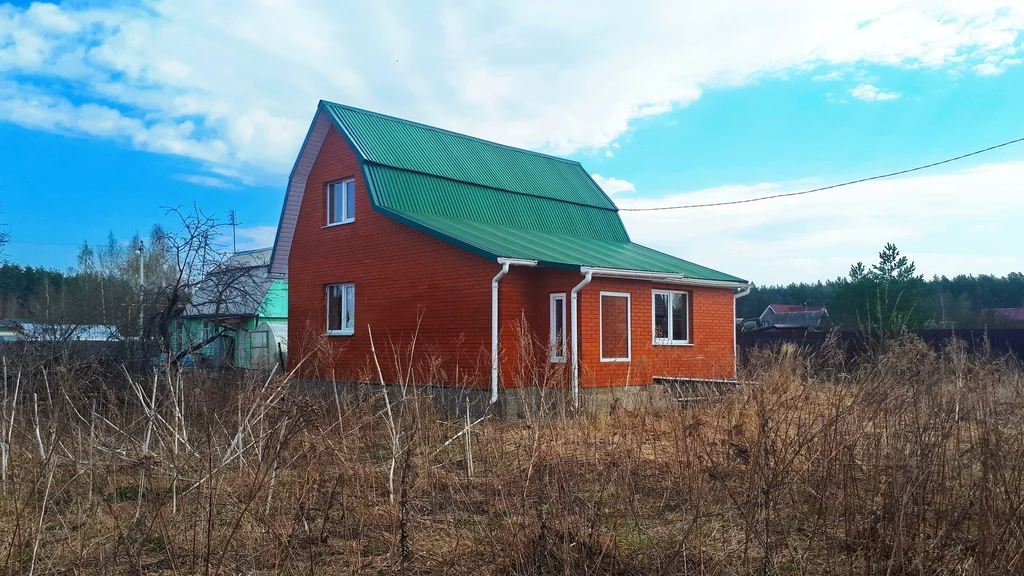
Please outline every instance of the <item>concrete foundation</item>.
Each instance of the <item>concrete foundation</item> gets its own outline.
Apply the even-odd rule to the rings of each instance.
[[[487,415],[511,420],[561,418],[573,416],[570,390],[560,388],[542,388],[536,387],[505,389],[500,391],[498,403],[489,404],[490,390],[441,386],[409,386],[406,393],[428,398],[450,418],[464,417],[468,406],[470,417],[475,419]],[[619,410],[655,409],[662,410],[670,407],[678,401],[678,394],[672,386],[655,384],[643,386],[586,388],[580,390],[580,414],[600,418],[607,417]],[[381,396],[383,387],[379,384],[355,383],[338,383],[339,392],[349,395],[357,395],[366,400]],[[333,394],[334,384],[330,382],[303,380],[293,384],[299,389],[312,394]],[[391,402],[397,402],[403,394],[400,386],[388,386]]]

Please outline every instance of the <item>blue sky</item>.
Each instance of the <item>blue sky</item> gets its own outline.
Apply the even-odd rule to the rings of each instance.
[[[475,3],[470,9],[443,2],[357,4],[152,0],[142,7],[126,3],[0,4],[0,218],[13,238],[5,257],[19,263],[68,268],[82,240],[101,243],[110,231],[124,240],[165,220],[164,207],[196,204],[226,218],[229,209],[238,212],[240,247],[258,247],[272,242],[287,174],[320,97],[580,160],[623,208],[725,201],[807,188],[909,167],[1024,136],[1023,7],[1020,2],[867,1],[841,7],[815,2],[686,2],[628,10],[612,2]],[[801,197],[722,208],[622,214],[635,241],[762,283],[817,280],[843,275],[853,261],[871,260],[885,242],[894,241],[928,274],[1024,272],[1024,232],[1017,222],[1024,206],[1024,143],[928,172]]]

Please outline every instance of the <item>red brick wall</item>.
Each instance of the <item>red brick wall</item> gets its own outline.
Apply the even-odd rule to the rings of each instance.
[[[580,292],[580,380],[583,387],[650,384],[655,376],[709,378],[735,378],[733,293],[731,289],[685,287],[640,281],[603,278],[596,278]],[[501,316],[504,328],[502,334],[502,387],[530,384],[525,365],[548,366],[545,347],[549,336],[550,293],[565,293],[567,310],[566,329],[571,330],[571,289],[584,278],[578,271],[551,269],[526,269],[514,267],[500,284]],[[601,362],[601,339],[600,295],[601,291],[630,293],[631,362]],[[689,292],[691,300],[691,346],[653,345],[653,289]],[[515,332],[511,322],[525,316],[535,344],[531,358],[524,358],[520,338]],[[563,381],[568,382],[569,367],[567,363],[558,367],[564,371]],[[571,339],[566,346],[571,351]]]
[[[337,131],[331,128],[308,179],[289,260],[289,361],[304,377],[348,379],[377,378],[370,350],[370,326],[385,380],[399,381],[395,350],[400,351],[402,371],[407,369],[409,348],[419,323],[414,363],[416,382],[490,386],[490,354],[491,280],[501,266],[373,211],[356,157]],[[654,376],[733,377],[733,303],[731,290],[692,288],[692,346],[652,346],[651,282],[597,278],[581,292],[581,386],[648,385]],[[577,270],[513,267],[500,284],[499,299],[502,387],[567,381],[569,363],[551,365],[547,360],[550,293],[566,293],[566,331],[570,331],[571,289],[583,278]],[[604,291],[631,293],[631,362],[600,362],[599,292]],[[326,286],[349,281],[356,285],[355,335],[326,337]],[[326,183],[352,177],[356,182],[355,222],[326,228]]]
[[[581,364],[580,377],[581,387],[650,384],[655,376],[707,378],[735,378],[735,366],[733,293],[731,289],[674,286],[640,281],[604,278],[595,278],[580,292],[581,338]],[[631,315],[631,362],[601,362],[600,347],[600,293],[602,292],[629,292]],[[666,346],[653,344],[652,290],[659,289],[690,292],[691,301],[691,346]]]
[[[370,328],[385,378],[397,382],[394,349],[402,350],[403,366],[421,313],[415,361],[420,382],[453,383],[488,385],[490,362],[490,283],[499,265],[373,211],[356,157],[338,132],[332,127],[314,164],[305,190],[289,260],[289,361],[294,365],[302,361],[301,373],[308,377],[351,379],[377,376],[370,354]],[[355,334],[351,336],[326,336],[326,284],[355,282]],[[326,228],[326,183],[352,177],[356,180],[355,222]]]

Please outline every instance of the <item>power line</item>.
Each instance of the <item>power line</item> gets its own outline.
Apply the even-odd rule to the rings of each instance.
[[[829,190],[875,180],[879,180],[922,170],[953,162],[984,153],[1020,142],[1024,142],[1024,137],[1013,140],[951,158],[916,167],[880,175],[869,177],[808,190],[776,194],[772,195],[741,200],[698,204],[665,206],[661,207],[635,208],[619,208],[620,211],[640,212],[645,211],[657,211],[700,208],[741,204],[756,202],[786,197],[796,196]]]
[[[82,246],[82,243],[69,243],[57,242],[35,241],[31,241],[11,240],[9,244],[31,245],[48,246],[61,246],[74,247],[78,248]]]

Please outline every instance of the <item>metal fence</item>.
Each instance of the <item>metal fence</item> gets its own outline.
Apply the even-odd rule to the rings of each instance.
[[[910,332],[938,351],[946,346],[951,338],[960,339],[966,344],[968,351],[975,353],[991,352],[996,355],[1005,355],[1012,354],[1024,361],[1024,329],[930,329]],[[737,341],[741,355],[752,348],[777,346],[784,343],[790,343],[812,350],[819,350],[825,343],[830,334],[823,332],[784,332],[759,331],[738,333]],[[864,333],[856,331],[837,332],[840,343],[849,358],[854,358],[871,349],[877,339],[873,339]]]

